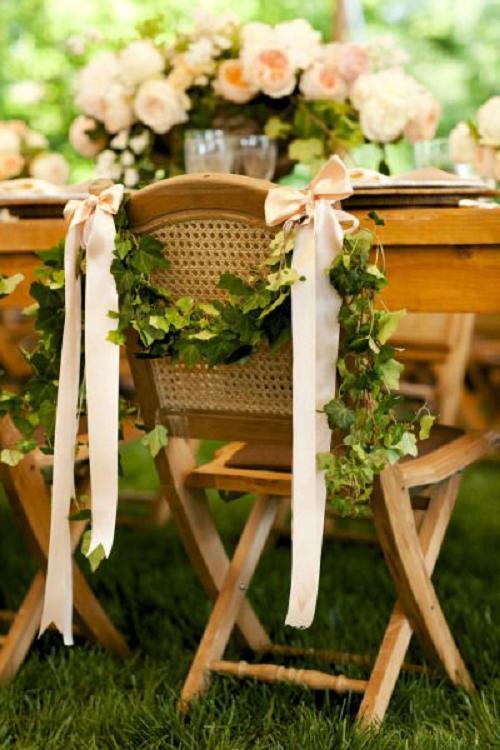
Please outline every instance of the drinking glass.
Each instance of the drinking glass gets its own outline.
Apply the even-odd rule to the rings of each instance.
[[[277,146],[276,142],[263,135],[251,135],[240,138],[240,157],[244,173],[249,176],[269,180],[273,177],[276,168],[277,154]]]
[[[222,130],[191,130],[186,133],[184,144],[185,166],[186,173],[211,172],[228,173],[232,171],[235,157],[234,145]]]
[[[437,138],[432,140],[418,141],[414,146],[415,165],[417,169],[432,166],[449,172],[453,172],[453,163],[450,156],[448,138]]]

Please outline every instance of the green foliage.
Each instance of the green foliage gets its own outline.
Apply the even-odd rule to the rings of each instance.
[[[160,424],[154,427],[151,431],[147,433],[142,437],[141,442],[148,450],[153,458],[168,444],[168,433],[166,427]]]

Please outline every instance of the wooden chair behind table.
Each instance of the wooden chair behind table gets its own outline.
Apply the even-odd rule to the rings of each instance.
[[[182,707],[205,690],[213,672],[265,680],[291,682],[315,688],[357,692],[363,695],[358,717],[366,724],[382,720],[414,630],[430,656],[442,665],[453,682],[472,691],[474,686],[449,629],[430,578],[451,515],[459,483],[458,474],[465,466],[486,452],[495,438],[490,433],[465,434],[452,428],[435,429],[433,436],[422,445],[420,457],[385,469],[373,498],[373,515],[379,538],[399,596],[369,678],[364,681],[330,673],[224,660],[224,652],[234,626],[253,651],[298,655],[301,650],[273,645],[245,595],[283,498],[291,494],[291,351],[262,352],[245,364],[187,370],[182,364],[136,357],[139,347],[131,333],[129,355],[141,411],[150,428],[160,419],[170,430],[169,445],[157,455],[156,464],[173,516],[193,565],[215,604],[181,694]],[[270,183],[238,176],[190,175],[161,182],[137,192],[128,205],[131,224],[137,234],[152,233],[164,243],[171,266],[162,280],[176,296],[187,295],[206,300],[221,294],[215,286],[223,270],[244,275],[266,257],[272,232],[264,223],[263,205]],[[256,499],[232,560],[228,559],[206,502],[205,488],[256,493]],[[214,438],[239,441],[224,447],[210,464],[197,466],[188,438]],[[348,660],[351,655],[320,652],[316,655],[337,663]],[[430,486],[428,497],[414,497],[416,487]],[[411,504],[420,509],[418,529]],[[367,663],[354,655],[355,663]]]
[[[0,481],[4,488],[8,502],[21,525],[38,567],[27,593],[17,611],[0,611],[0,620],[10,625],[7,633],[0,636],[0,684],[5,684],[13,678],[22,664],[38,632],[42,610],[50,524],[50,502],[49,491],[42,470],[49,465],[48,457],[36,449],[14,467],[0,463]],[[78,623],[74,631],[91,636],[104,647],[121,656],[127,655],[130,651],[123,637],[114,626],[90,588],[78,566],[74,563],[73,573],[74,605]],[[14,446],[20,436],[10,419],[6,416],[0,423],[0,450]],[[76,549],[87,525],[87,521],[74,521],[71,528],[72,548]],[[81,473],[80,491],[84,494],[89,474],[84,469]],[[81,454],[76,460],[81,464],[85,464],[86,456]]]
[[[401,392],[408,397],[427,403],[438,416],[441,423],[449,425],[456,425],[464,388],[465,373],[471,345],[474,326],[474,314],[442,314],[406,314],[390,343],[402,349],[396,357],[405,364],[405,371],[401,385]]]

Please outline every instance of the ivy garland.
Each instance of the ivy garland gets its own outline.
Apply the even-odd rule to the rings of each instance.
[[[395,393],[403,367],[394,357],[395,351],[388,341],[405,311],[391,312],[375,309],[375,297],[388,282],[380,262],[384,254],[379,246],[375,263],[369,259],[375,236],[363,229],[344,238],[343,251],[336,258],[329,272],[330,282],[344,300],[339,315],[341,334],[338,367],[341,382],[336,396],[324,408],[334,435],[334,451],[318,455],[318,465],[324,470],[329,502],[342,515],[358,516],[366,510],[375,478],[388,462],[393,463],[405,455],[417,455],[417,430],[421,439],[427,438],[434,419],[425,408],[416,414],[403,414],[401,397]],[[154,272],[168,270],[168,249],[152,236],[135,237],[128,228],[126,213],[123,207],[116,218],[117,234],[112,269],[120,299],[117,330],[109,333],[110,340],[121,346],[128,330],[135,329],[143,348],[142,357],[175,357],[191,368],[201,362],[211,365],[244,363],[256,348],[267,346],[275,350],[290,340],[290,288],[301,280],[290,265],[295,233],[278,233],[270,243],[270,254],[261,268],[254,268],[244,280],[228,272],[221,275],[217,286],[225,292],[223,300],[199,301],[187,296],[175,300],[167,288],[154,282]],[[59,359],[64,323],[64,247],[63,243],[40,255],[43,264],[30,290],[36,304],[24,312],[34,315],[39,342],[35,352],[25,353],[34,373],[23,393],[0,392],[0,414],[9,413],[23,436],[17,445],[0,456],[5,463],[14,464],[36,445],[36,434],[44,434],[44,451],[53,452]],[[154,455],[167,441],[165,429],[158,427],[142,439]],[[122,400],[121,413],[132,413],[135,407]],[[79,259],[80,273],[85,274],[83,253]],[[82,389],[80,410],[85,411],[85,397]],[[370,213],[375,223],[383,223],[375,212]]]

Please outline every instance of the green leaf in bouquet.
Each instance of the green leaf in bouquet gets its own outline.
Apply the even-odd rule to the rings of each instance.
[[[324,143],[318,138],[310,138],[308,139],[297,139],[290,142],[288,150],[288,155],[291,160],[304,164],[309,164],[325,159]]]
[[[267,121],[264,127],[264,133],[268,138],[280,140],[287,137],[292,129],[292,125],[289,123],[276,116],[273,116]]]

